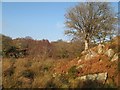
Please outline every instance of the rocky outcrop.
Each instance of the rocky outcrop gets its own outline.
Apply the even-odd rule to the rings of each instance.
[[[99,73],[97,76],[96,80],[100,81],[105,82],[107,78],[107,72],[103,73]]]
[[[114,53],[113,59],[112,57],[111,61],[117,61],[118,59],[119,58],[117,53],[115,55]]]
[[[84,81],[88,80],[95,81],[93,80],[102,81],[104,84],[107,79],[108,75],[108,73],[106,72],[104,73],[92,74],[90,74],[79,77],[77,78]]]
[[[92,81],[96,80],[97,76],[97,74],[92,74],[94,75],[90,74],[92,75],[87,75],[87,79],[89,80],[93,80]]]
[[[106,55],[111,58],[115,53],[112,49],[110,49],[106,51],[105,54]]]
[[[91,50],[90,50],[86,56],[85,54],[85,60],[89,60],[94,57],[98,55],[97,53]]]
[[[77,78],[78,79],[85,81],[87,80],[86,76],[82,76]]]

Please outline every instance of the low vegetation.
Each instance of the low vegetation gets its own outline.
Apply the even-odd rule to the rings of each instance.
[[[2,82],[3,88],[102,88],[114,88],[118,87],[118,86],[119,64],[117,61],[111,61],[112,58],[109,58],[107,55],[103,54],[99,54],[89,60],[85,60],[85,54],[79,54],[84,51],[83,50],[84,47],[79,48],[76,46],[80,43],[68,43],[63,41],[51,42],[47,41],[49,40],[44,40],[38,41],[31,39],[20,38],[18,39],[12,40],[10,46],[7,45],[8,49],[4,46],[2,54],[3,56],[2,62],[3,64],[3,73],[2,71],[3,80]],[[107,72],[108,74],[107,80],[103,83],[99,81],[95,80],[93,81],[89,80],[85,81],[83,80],[79,80],[80,77],[85,75],[98,73],[102,73],[103,72]],[[117,50],[118,46],[120,46],[117,42],[118,38],[120,37],[115,37],[112,41],[104,43],[105,47],[105,49],[110,49],[114,50],[115,53],[119,54],[119,50]],[[8,50],[10,50],[10,48],[8,47],[14,47],[12,46],[17,47],[12,51],[11,49],[10,53],[14,51],[19,51],[24,48],[27,48],[27,54],[23,54],[23,56],[18,55],[18,57],[14,57],[14,54],[19,54],[15,52],[12,57],[10,56],[5,54],[7,49]],[[91,45],[91,50],[97,52],[97,45]],[[19,48],[18,45],[18,40],[21,46]],[[9,41],[4,41],[4,43],[9,43]],[[76,50],[79,49],[79,52]],[[5,37],[3,38],[7,38],[9,37]],[[24,43],[21,42],[25,41],[24,42]]]
[[[50,42],[46,39],[40,40],[35,40],[28,36],[24,38],[19,38],[13,39],[9,37],[4,35],[0,35],[1,39],[0,47],[1,51],[0,52],[0,56],[4,58],[1,60],[3,64],[2,71],[2,80],[3,78],[2,84],[3,88],[115,88],[120,87],[118,81],[118,77],[120,74],[120,64],[119,60],[120,50],[119,48],[120,46],[118,42],[120,39],[120,35],[117,34],[118,19],[117,15],[119,14],[115,12],[114,8],[112,8],[111,3],[99,2],[82,2],[70,8],[65,12],[65,23],[66,29],[64,34],[72,37],[72,41],[68,42],[61,40]]]

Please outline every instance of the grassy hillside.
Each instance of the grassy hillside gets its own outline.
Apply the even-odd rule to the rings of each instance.
[[[41,41],[27,40],[28,42],[24,43],[22,44],[25,44],[21,47],[28,47],[24,45],[27,43],[28,45],[29,51],[29,54],[25,56],[16,58],[14,57],[4,57],[2,60],[3,70],[2,75],[3,79],[2,83],[4,88],[89,88],[93,87],[97,88],[101,87],[104,88],[115,88],[119,86],[118,81],[118,77],[120,73],[120,66],[118,62],[119,56],[120,55],[119,46],[118,40],[120,40],[120,37],[115,38],[109,42],[104,43],[104,47],[102,49],[103,52],[99,53],[99,49],[98,45],[93,47],[93,46],[86,52],[83,51],[82,48],[79,48],[79,43],[73,44],[66,43],[62,41],[63,42],[59,42],[49,43],[49,41]],[[15,39],[13,45],[14,45],[18,48],[17,44],[21,42],[24,42],[24,39],[19,39],[16,41]],[[93,80],[92,76],[96,77],[97,78]],[[90,76],[91,74],[91,77],[87,77]]]

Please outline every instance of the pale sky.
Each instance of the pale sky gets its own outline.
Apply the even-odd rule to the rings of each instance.
[[[74,6],[78,3],[74,2],[15,2],[2,2],[2,14],[1,13],[0,15],[2,15],[2,23],[3,28],[2,29],[2,33],[13,38],[22,37],[30,36],[34,39],[39,39],[39,40],[43,39],[47,39],[51,41],[55,41],[59,39],[68,40],[70,39],[66,36],[64,36],[64,29],[65,31],[64,23],[65,19],[64,14],[65,16],[66,11],[69,7]],[[118,6],[117,2],[115,2],[111,4],[115,9],[117,11]]]

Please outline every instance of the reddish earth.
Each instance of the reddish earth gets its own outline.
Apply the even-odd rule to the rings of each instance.
[[[84,61],[86,60],[80,60],[82,61],[78,63],[79,60],[75,59],[70,61],[64,62],[59,62],[59,63],[54,69],[55,73],[60,73],[58,74],[63,73],[69,72],[68,71],[72,66],[76,66],[83,65],[83,66],[82,68],[78,68],[79,73],[78,74],[77,76],[81,76],[89,74],[101,73],[105,72],[103,73],[107,72],[108,74],[108,79],[106,79],[110,82],[114,82],[117,86],[118,84],[118,77],[120,73],[119,71],[118,73],[118,63],[117,61],[111,62],[109,58],[110,57],[108,57],[105,55],[99,55],[95,57],[90,60]]]

